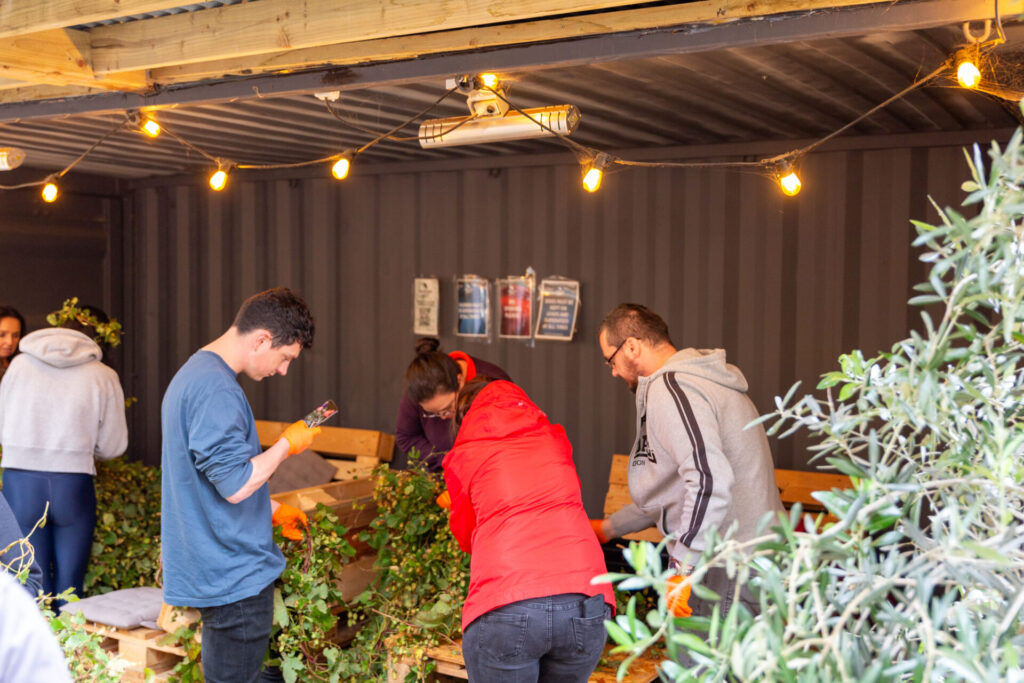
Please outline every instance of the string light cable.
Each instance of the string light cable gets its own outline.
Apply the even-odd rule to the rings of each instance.
[[[32,181],[14,185],[0,185],[0,190],[14,190],[41,186],[61,178],[71,170],[111,136],[126,127],[131,122],[127,114],[120,122],[101,137],[62,170],[57,173],[49,175],[42,180]]]
[[[985,33],[979,38],[973,36],[967,23],[963,26],[968,45],[952,55],[927,75],[916,79],[907,87],[866,111],[839,128],[803,147],[759,160],[724,161],[639,161],[626,159],[580,143],[526,112],[503,94],[496,79],[486,80],[478,77],[477,88],[491,93],[514,111],[533,122],[574,152],[585,174],[592,168],[597,168],[601,175],[620,167],[677,168],[731,168],[766,175],[781,180],[784,172],[795,174],[795,168],[801,158],[887,106],[945,74],[952,75],[962,50],[971,49],[975,54],[986,58],[991,49],[1006,42],[997,0],[995,0],[995,21],[987,20]],[[349,121],[325,99],[327,110],[339,122],[375,137],[358,147],[334,154],[300,162],[266,164],[237,162],[213,155],[162,125],[160,129],[180,144],[216,165],[218,170],[227,173],[233,168],[259,170],[299,168],[333,162],[334,176],[340,179],[347,175],[347,165],[340,163],[345,159],[351,164],[355,157],[383,141],[408,142],[421,140],[420,136],[400,136],[396,134],[428,113],[458,90],[457,86],[447,90],[423,110],[388,130],[381,131]],[[140,116],[137,111],[128,111],[119,123],[108,131],[62,170],[43,179],[12,185],[0,185],[0,190],[14,190],[45,185],[61,178],[115,133],[130,125],[139,126]],[[1003,98],[1018,99],[1022,93],[998,86],[994,79],[987,78],[977,87],[972,89]],[[477,118],[476,114],[470,114],[449,128],[425,139],[440,137]],[[995,26],[997,35],[991,40],[987,40],[992,22]],[[342,174],[338,166],[346,166]]]

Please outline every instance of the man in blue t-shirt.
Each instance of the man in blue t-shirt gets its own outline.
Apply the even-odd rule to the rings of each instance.
[[[277,442],[262,452],[251,409],[236,376],[241,372],[256,381],[278,374],[285,375],[290,365],[313,341],[314,323],[306,303],[289,289],[275,288],[252,296],[243,303],[230,329],[191,356],[171,380],[162,402],[162,548],[164,599],[167,604],[199,608],[203,624],[202,657],[205,680],[211,683],[258,680],[272,627],[274,583],[286,564],[273,540],[272,525],[281,525],[285,536],[302,539],[299,526],[306,523],[305,515],[296,508],[271,501],[266,481],[288,456],[307,449],[321,428],[310,429],[300,420],[288,427]],[[264,671],[262,680],[281,680],[278,671]]]

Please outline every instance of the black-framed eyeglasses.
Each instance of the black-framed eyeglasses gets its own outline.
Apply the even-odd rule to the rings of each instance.
[[[423,418],[432,418],[448,420],[454,417],[456,410],[456,402],[458,397],[457,392],[449,405],[443,409],[435,413],[429,412],[421,409],[421,414]]]
[[[611,367],[614,359],[617,354],[621,349],[626,342],[631,337],[626,337],[616,348],[614,352],[608,357],[604,359],[605,366]]]

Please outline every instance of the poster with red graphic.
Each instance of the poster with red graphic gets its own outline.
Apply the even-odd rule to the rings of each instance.
[[[530,339],[532,325],[533,277],[514,276],[498,280],[500,308],[500,317],[499,336],[503,338],[524,339]]]

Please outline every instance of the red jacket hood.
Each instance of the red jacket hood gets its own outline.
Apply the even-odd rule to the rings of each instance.
[[[467,414],[457,436],[454,448],[478,440],[504,439],[535,430],[549,424],[546,414],[535,405],[521,388],[509,381],[494,381],[480,391]]]

